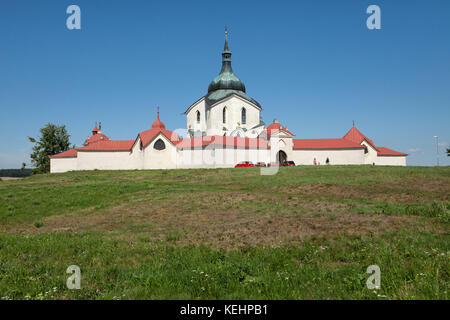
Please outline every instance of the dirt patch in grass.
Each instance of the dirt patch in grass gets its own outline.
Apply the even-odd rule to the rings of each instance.
[[[277,191],[282,193],[320,196],[333,198],[350,199],[369,200],[393,202],[410,203],[435,200],[446,201],[450,201],[450,180],[426,179],[416,179],[394,180],[388,183],[378,184],[361,184],[355,185],[333,184],[302,184],[294,186],[281,186]]]
[[[0,181],[6,181],[19,180],[24,178],[21,177],[0,177]]]
[[[313,236],[332,237],[339,235],[357,235],[374,234],[406,228],[427,229],[420,221],[419,217],[403,216],[390,216],[371,214],[359,214],[352,211],[347,204],[322,201],[303,201],[296,197],[288,197],[281,200],[274,194],[241,193],[232,192],[219,194],[210,193],[194,194],[171,194],[171,198],[163,201],[140,200],[139,202],[105,209],[101,212],[89,215],[51,216],[44,219],[42,225],[38,228],[31,223],[8,228],[7,233],[75,232],[88,231],[107,233],[120,238],[139,238],[148,241],[164,242],[185,245],[205,245],[213,247],[230,249],[251,245],[281,246],[290,243],[299,243]]]

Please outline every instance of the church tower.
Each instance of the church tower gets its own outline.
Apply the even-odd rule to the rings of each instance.
[[[264,129],[264,124],[260,119],[261,106],[258,102],[247,95],[244,83],[237,77],[232,68],[231,61],[231,52],[229,48],[228,37],[228,31],[225,27],[225,39],[224,48],[222,52],[222,66],[219,75],[214,78],[209,85],[207,94],[192,105],[186,110],[188,130],[191,136],[219,135],[226,136],[255,137]]]

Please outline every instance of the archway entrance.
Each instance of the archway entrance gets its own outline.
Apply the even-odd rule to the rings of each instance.
[[[284,164],[287,160],[287,156],[285,152],[281,150],[279,151],[278,151],[277,155],[277,159],[280,164]]]

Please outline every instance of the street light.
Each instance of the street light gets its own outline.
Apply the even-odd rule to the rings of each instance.
[[[437,162],[437,166],[439,166],[439,160],[438,145],[438,136],[434,136],[434,137],[436,140],[436,154]]]

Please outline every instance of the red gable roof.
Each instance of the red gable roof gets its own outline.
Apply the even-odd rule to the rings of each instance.
[[[290,132],[287,128],[283,127],[277,120],[274,120],[274,122],[268,126],[265,130],[267,134],[267,138],[269,139],[272,134],[274,134],[279,131],[284,132],[292,136],[294,136],[294,134]]]
[[[70,149],[68,150],[63,152],[50,156],[50,158],[70,158],[77,157],[77,150],[75,149]]]
[[[177,148],[187,148],[202,147],[210,145],[225,147],[234,147],[247,148],[254,149],[252,148],[264,149],[268,149],[269,147],[267,144],[266,140],[258,138],[247,138],[241,137],[223,136],[219,136],[207,136],[181,139],[179,143],[177,144]]]
[[[357,128],[353,126],[343,138],[356,143],[361,144],[364,140],[368,142],[377,152],[377,155],[382,156],[406,156],[409,154],[398,152],[397,151],[384,147],[376,147],[372,140],[369,139],[360,132]]]
[[[360,144],[365,140],[376,150],[378,151],[377,147],[375,145],[372,140],[371,140],[361,133],[357,128],[353,126],[347,133],[343,138],[351,141],[355,143]]]
[[[131,150],[132,147],[135,141],[136,140],[107,140],[105,141],[100,141],[85,146],[77,149],[77,150],[82,151],[127,151]]]
[[[382,156],[406,156],[409,154],[400,152],[384,147],[376,147],[378,148],[378,152],[377,155]]]
[[[364,146],[346,139],[341,138],[339,139],[293,139],[293,149],[339,149],[360,148],[364,148]]]
[[[159,127],[155,128],[153,127],[150,129],[142,132],[138,134],[141,140],[142,144],[144,148],[160,133],[162,134],[170,141],[175,145],[179,142],[179,136],[175,133],[171,131],[167,130],[162,127]]]
[[[152,124],[152,128],[148,130],[142,132],[138,134],[138,137],[140,137],[142,144],[144,148],[160,133],[164,135],[173,145],[177,144],[180,140],[179,136],[175,133],[171,131],[165,129],[165,127],[164,123],[160,121],[159,116],[159,112],[158,110],[157,116],[157,120]]]

